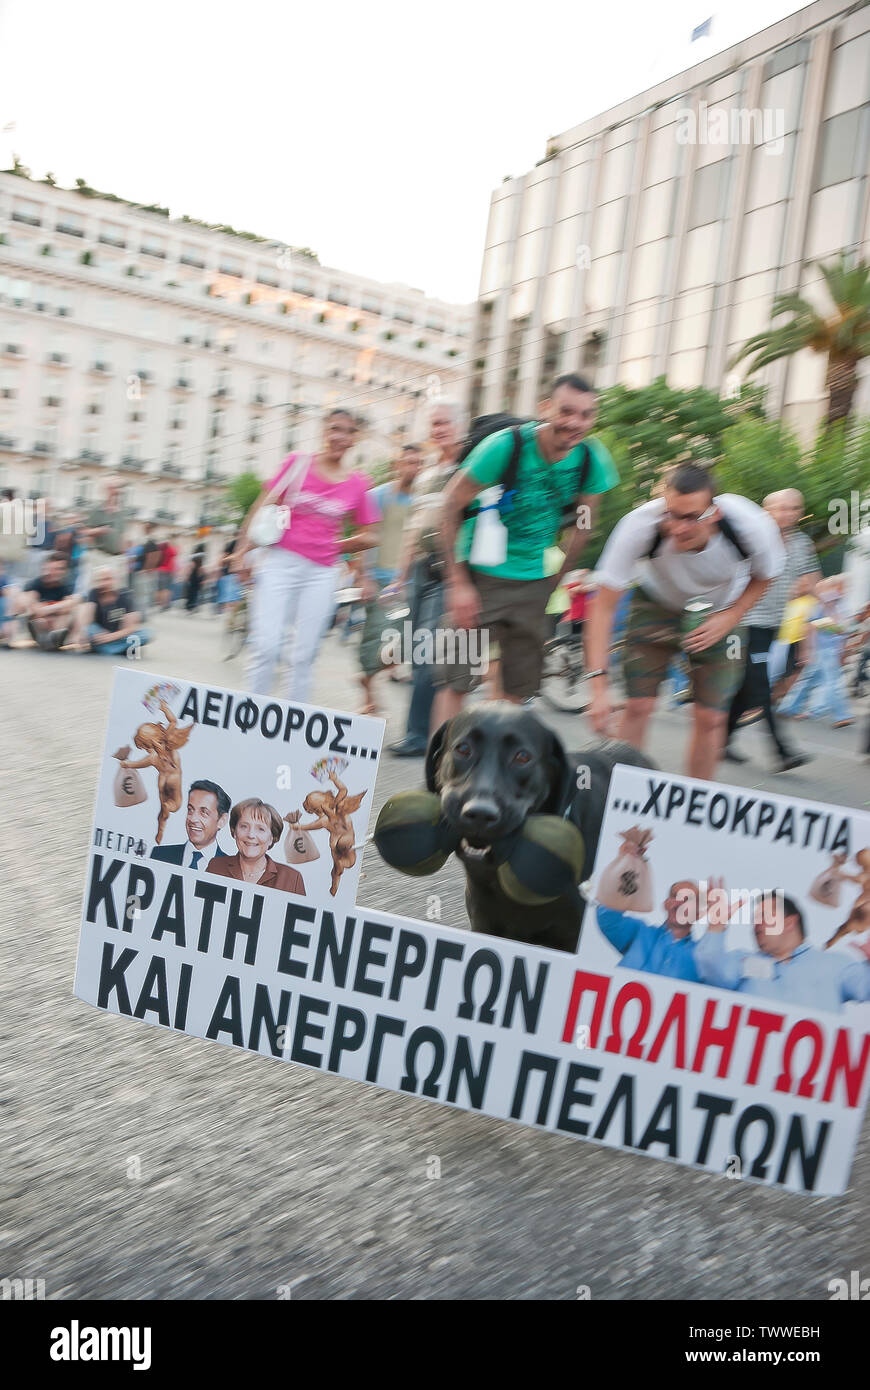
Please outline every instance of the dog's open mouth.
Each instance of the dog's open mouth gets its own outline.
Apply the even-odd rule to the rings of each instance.
[[[484,861],[491,855],[491,846],[487,845],[474,846],[467,839],[463,838],[460,843],[460,849],[463,856],[475,861],[480,862]]]

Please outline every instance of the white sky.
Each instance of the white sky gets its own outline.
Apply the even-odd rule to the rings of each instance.
[[[108,0],[0,0],[0,167],[8,167],[13,149],[38,178],[50,170],[64,187],[80,175],[98,189],[313,249],[324,263],[461,302],[476,299],[490,194],[506,174],[522,174],[544,155],[546,139],[802,8],[791,0],[602,0],[442,0],[436,5],[400,0],[289,0],[157,0],[131,5]],[[691,29],[713,14],[713,35],[690,44]]]

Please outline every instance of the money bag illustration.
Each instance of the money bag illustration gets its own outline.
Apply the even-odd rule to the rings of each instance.
[[[147,793],[142,779],[138,771],[122,767],[121,762],[129,757],[130,747],[128,745],[117,750],[112,756],[120,761],[113,782],[115,806],[120,807],[128,807],[139,804],[147,800]]]

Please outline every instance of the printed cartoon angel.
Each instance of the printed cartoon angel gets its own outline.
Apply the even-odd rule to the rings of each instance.
[[[852,905],[848,918],[837,930],[826,944],[826,950],[849,934],[859,934],[870,928],[870,846],[857,852],[854,857],[859,870],[857,875],[841,874],[844,880],[858,885],[860,891],[856,900]],[[870,958],[870,942],[857,945],[859,949]]]
[[[158,772],[158,794],[160,803],[155,844],[160,845],[168,816],[180,808],[182,799],[182,771],[178,750],[185,745],[194,727],[193,723],[186,728],[180,727],[174,713],[162,698],[158,705],[169,723],[167,727],[155,722],[148,722],[141,725],[135,733],[133,741],[136,747],[146,752],[148,756],[135,763],[126,759],[120,762],[121,768],[140,769],[153,766]]]
[[[328,779],[334,783],[336,791],[317,791],[309,793],[303,801],[303,809],[310,814],[315,814],[317,819],[307,825],[299,824],[297,828],[303,831],[328,830],[333,865],[330,894],[335,897],[342,872],[353,867],[356,861],[354,829],[350,817],[359,809],[368,791],[349,796],[334,767],[328,770]]]

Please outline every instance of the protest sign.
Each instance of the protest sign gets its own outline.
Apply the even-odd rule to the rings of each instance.
[[[483,1114],[796,1191],[817,1194],[844,1190],[866,1096],[868,1064],[867,1005],[859,999],[870,963],[844,939],[822,952],[870,884],[856,882],[841,910],[809,902],[809,888],[834,854],[845,853],[862,873],[861,851],[870,844],[870,818],[858,813],[620,767],[614,774],[592,885],[626,845],[625,830],[652,831],[645,849],[655,908],[676,882],[704,869],[740,888],[787,888],[805,908],[812,949],[825,957],[825,1006],[803,1004],[804,977],[793,986],[788,966],[736,975],[729,959],[739,945],[752,958],[753,930],[732,916],[704,968],[726,985],[701,980],[696,960],[671,977],[649,971],[683,949],[698,957],[707,926],[696,910],[690,945],[659,941],[661,912],[633,925],[625,912],[588,910],[577,956],[355,906],[343,880],[332,895],[326,830],[310,832],[321,849],[320,860],[304,864],[305,894],[148,857],[118,840],[96,839],[101,813],[153,821],[158,804],[151,784],[148,804],[119,811],[112,805],[113,751],[134,738],[143,692],[123,673],[113,702],[86,885],[75,993],[97,1007],[254,1052]],[[292,764],[290,803],[308,786],[311,731],[341,737],[348,795],[372,785],[381,735],[380,722],[236,696],[249,705],[238,725],[223,692],[181,685],[173,700],[180,726],[197,723],[184,749],[183,783],[208,710],[210,767],[222,766],[236,796],[257,788],[258,741],[278,721],[292,732],[279,756]],[[353,818],[359,845],[370,809],[368,797]],[[630,869],[623,869],[621,892],[631,894]],[[341,879],[354,883],[360,857]]]
[[[870,1058],[870,945],[860,939],[870,926],[870,884],[870,817],[864,812],[620,766],[611,785],[577,960],[580,967],[564,1034],[584,1035],[601,1071],[601,1087],[612,1096],[613,1115],[599,1138],[625,1148],[637,1147],[638,1118],[657,1105],[658,1153],[740,1176],[814,1192],[844,1191],[866,1101]],[[626,832],[635,828],[648,836],[644,869],[652,874],[653,911],[613,911],[596,900],[608,867],[624,853]],[[835,862],[841,893],[822,900],[813,889]],[[627,869],[622,892],[638,892],[642,879]]]
[[[93,849],[191,867],[204,874],[215,859],[214,872],[234,871],[240,848],[233,834],[233,807],[255,798],[273,809],[280,822],[280,837],[262,846],[280,871],[279,886],[292,880],[306,897],[354,903],[361,864],[361,848],[369,819],[384,720],[287,703],[119,668],[116,672],[95,809]]]

